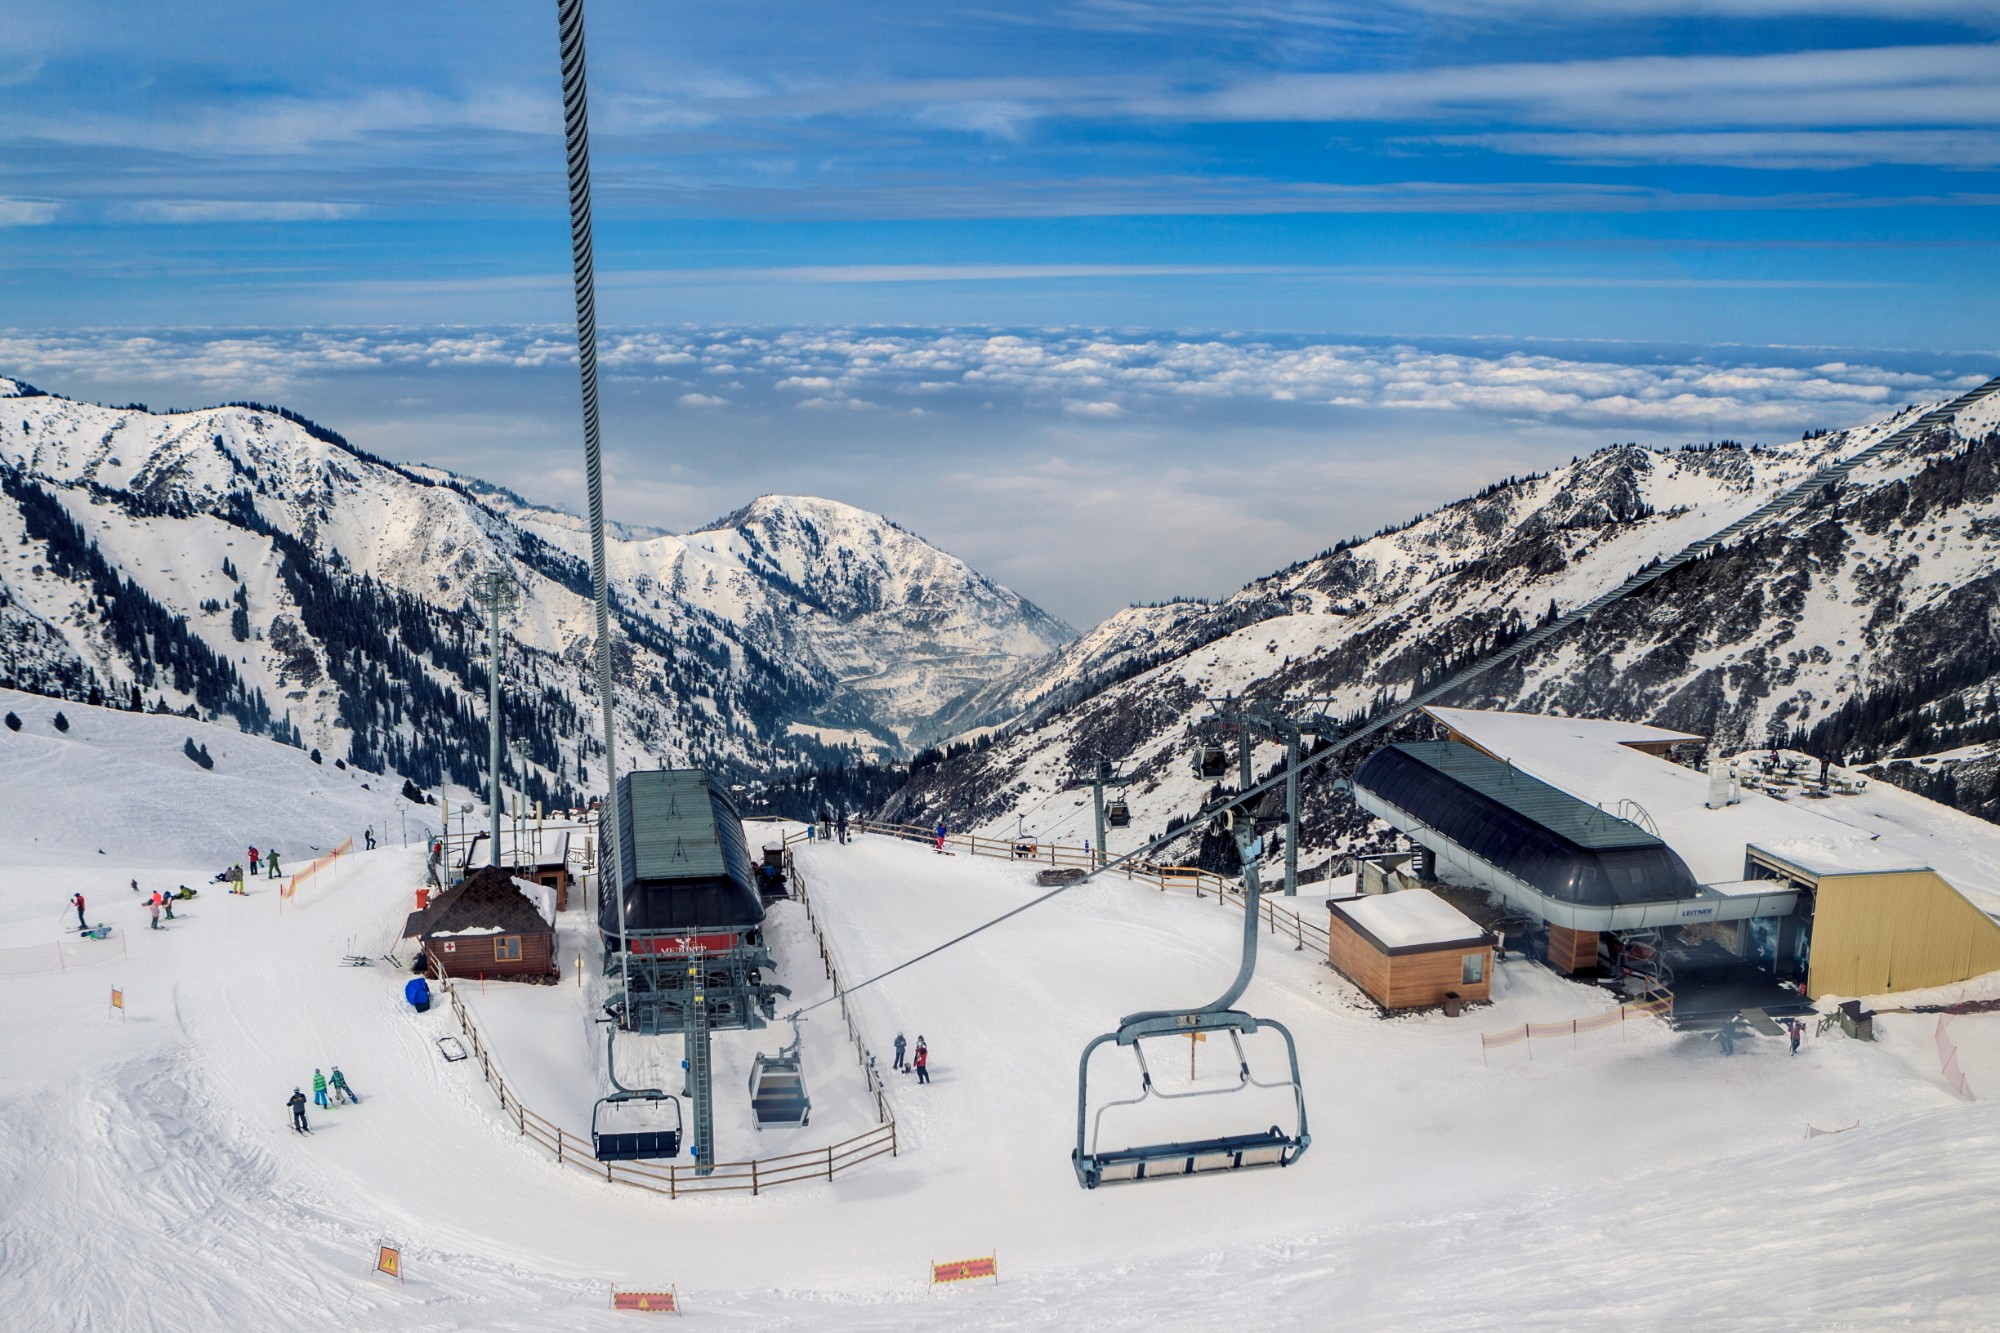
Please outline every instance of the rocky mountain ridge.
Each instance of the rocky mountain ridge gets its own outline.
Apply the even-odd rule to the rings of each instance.
[[[509,626],[503,716],[530,756],[510,762],[510,781],[545,795],[589,790],[596,735],[587,537],[581,521],[476,481],[376,458],[294,413],[245,405],[172,413],[84,404],[0,379],[0,676],[23,689],[217,714],[371,769],[391,769],[420,783],[475,781],[484,746],[485,636],[468,600],[475,576],[505,568],[522,590]],[[959,694],[1065,643],[1073,631],[1017,595],[878,515],[817,497],[762,496],[704,532],[676,535],[626,530],[610,551],[627,762],[698,763],[745,774],[864,752],[893,755],[929,739],[937,714]]]
[[[1752,511],[1787,486],[1892,434],[1920,412],[1913,407],[1871,426],[1768,447],[1608,448],[1539,477],[1516,478],[1367,540],[1342,544],[1212,603],[1133,609],[994,689],[1026,710],[984,747],[931,766],[888,804],[887,815],[1012,831],[1017,819],[1048,836],[1088,834],[1089,813],[1061,784],[1102,755],[1131,775],[1132,828],[1113,849],[1156,835],[1200,806],[1212,790],[1188,771],[1188,729],[1222,693],[1324,698],[1331,713],[1356,717],[1422,687]],[[2000,738],[2000,611],[2000,401],[1990,397],[1959,411],[1951,423],[1884,451],[1804,509],[1774,516],[1455,693],[1443,702],[1657,721],[1741,748],[1776,736],[1855,759],[1887,760]],[[1367,826],[1318,782],[1308,794],[1309,842],[1320,852],[1351,846]],[[1271,771],[1281,751],[1267,744],[1257,754],[1259,772]],[[1975,780],[1990,766],[1967,762],[1958,771]]]

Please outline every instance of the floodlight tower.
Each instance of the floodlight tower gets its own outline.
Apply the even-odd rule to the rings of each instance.
[[[471,595],[474,601],[489,616],[489,719],[490,833],[489,866],[498,867],[502,864],[500,847],[502,818],[500,704],[500,657],[502,616],[513,611],[517,603],[518,585],[506,571],[496,568],[480,575],[474,580]]]

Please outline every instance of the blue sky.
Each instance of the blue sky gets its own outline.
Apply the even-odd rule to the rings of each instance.
[[[596,0],[589,9],[601,308],[620,347],[605,416],[626,519],[685,528],[764,490],[815,490],[885,511],[1081,623],[1131,598],[1210,592],[1501,475],[1616,439],[1774,438],[1991,372],[2000,167],[2000,19],[1991,5],[1856,0],[1354,3],[1333,0],[712,6]],[[568,277],[552,3],[132,6],[81,2],[0,12],[0,366],[60,393],[170,403],[278,396],[381,450],[485,474],[549,502],[574,503],[574,390],[561,349]],[[1033,350],[1033,374],[996,375],[997,336]],[[763,361],[714,374],[729,337],[751,336]]]

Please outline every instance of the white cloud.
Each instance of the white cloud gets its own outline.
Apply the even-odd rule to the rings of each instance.
[[[708,408],[726,406],[729,402],[725,398],[697,393],[686,393],[674,400],[678,406],[693,408]]]
[[[51,202],[15,199],[0,196],[0,227],[31,226],[41,226],[54,222],[59,213],[59,206]]]
[[[228,222],[279,222],[336,220],[358,216],[365,211],[360,205],[326,202],[298,201],[212,200],[156,200],[117,205],[111,211],[112,216],[122,220],[176,224]]]

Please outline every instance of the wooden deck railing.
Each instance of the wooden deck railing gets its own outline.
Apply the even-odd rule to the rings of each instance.
[[[1181,892],[1243,910],[1246,895],[1242,884],[1207,870],[1134,861],[1107,872],[1163,892]],[[1101,863],[1099,854],[1074,846],[990,838],[982,835],[946,833],[945,846],[975,855],[1062,867],[1092,868]],[[1311,947],[1323,953],[1329,948],[1328,928],[1285,904],[1283,896],[1274,898],[1267,890],[1260,898],[1258,914],[1272,935],[1292,940],[1296,950]],[[936,842],[935,830],[885,821],[859,820],[853,825],[858,831],[932,845]],[[787,847],[805,839],[802,832],[786,836]]]
[[[433,959],[433,968],[484,1080],[497,1098],[503,1118],[514,1123],[518,1134],[563,1165],[584,1171],[607,1181],[677,1197],[682,1193],[747,1192],[756,1195],[775,1186],[806,1181],[829,1180],[876,1157],[898,1154],[897,1128],[871,1065],[863,1063],[883,1121],[874,1128],[823,1148],[746,1161],[715,1163],[705,1174],[695,1166],[670,1162],[598,1161],[588,1136],[572,1133],[525,1105],[508,1081],[476,1019],[458,993],[457,985]]]

